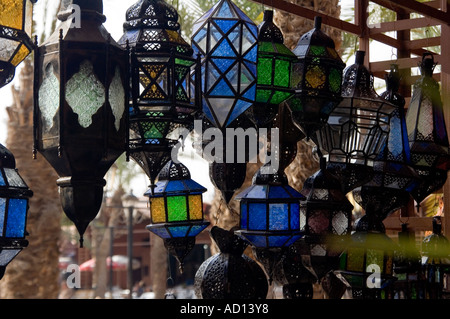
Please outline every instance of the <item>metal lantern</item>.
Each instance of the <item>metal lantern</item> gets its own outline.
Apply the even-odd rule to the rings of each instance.
[[[302,36],[293,52],[299,58],[295,65],[292,76],[295,95],[286,101],[293,113],[294,122],[305,134],[307,138],[310,138],[314,132],[321,128],[323,124],[327,122],[329,115],[341,100],[342,73],[345,66],[335,49],[335,42],[321,30],[321,25],[322,21],[321,17],[315,17],[314,24],[314,28]]]
[[[414,85],[412,98],[406,114],[406,121],[411,154],[412,165],[421,178],[421,182],[410,193],[419,205],[426,196],[442,187],[447,179],[447,172],[450,166],[449,141],[444,118],[442,102],[439,89],[439,85],[432,77],[433,72],[435,65],[434,58],[431,53],[425,53],[420,64],[421,76]]]
[[[213,226],[210,232],[212,237],[219,247],[220,252],[209,258],[201,264],[195,276],[195,282],[194,284],[196,297],[200,299],[265,299],[268,291],[268,285],[265,273],[257,263],[249,257],[243,254],[248,244],[245,240],[234,234],[234,228],[229,231]]]
[[[151,224],[147,225],[147,229],[162,238],[166,247],[178,260],[180,264],[180,269],[183,269],[183,260],[195,245],[195,237],[210,224],[204,220],[203,209],[202,193],[206,192],[206,188],[200,185],[191,179],[190,174],[186,166],[179,162],[169,161],[161,171],[158,177],[158,181],[153,189],[148,190],[144,195],[149,197],[150,205]]]
[[[1,45],[0,52],[0,87],[4,86],[12,81],[14,77],[16,68],[31,52],[34,48],[34,44],[31,39],[32,35],[33,9],[33,5],[38,0],[14,0],[8,1],[4,0],[0,2],[0,41]]]
[[[226,128],[250,107],[255,102],[256,82],[256,64],[258,47],[257,42],[257,26],[230,0],[221,0],[194,23],[192,41],[192,45],[195,52],[201,55],[202,73],[202,79],[201,86],[203,94],[203,114],[217,128]]]
[[[83,245],[83,234],[88,225],[98,213],[103,199],[104,176],[116,159],[125,151],[127,131],[126,101],[127,91],[127,52],[115,43],[102,24],[105,20],[102,1],[74,0],[62,2],[58,18],[61,22],[59,28],[36,51],[35,58],[34,105],[34,154],[38,150],[52,166],[60,177],[57,181],[59,187],[62,206],[66,214],[75,224],[81,237],[79,244]],[[78,5],[81,10],[80,28],[72,27],[72,5]]]
[[[344,72],[344,78],[342,88],[342,95],[343,99],[330,114],[327,123],[316,133],[316,144],[325,152],[328,159],[327,168],[342,181],[342,187],[345,193],[363,184],[371,179],[373,161],[380,152],[385,144],[389,131],[389,122],[391,113],[395,110],[395,106],[378,95],[373,88],[373,76],[363,64],[365,52],[359,50],[356,54],[355,64],[348,67]]]
[[[400,78],[397,65],[392,65],[390,74],[386,77],[387,90],[380,96],[397,106],[390,117],[390,128],[387,140],[381,151],[376,157],[373,163],[373,178],[363,185],[353,190],[353,196],[358,203],[364,208],[366,213],[371,219],[375,219],[381,221],[390,214],[406,205],[410,199],[410,192],[418,183],[419,177],[411,166],[411,158],[404,112],[405,99],[398,92]]]
[[[284,40],[283,35],[279,28],[273,23],[273,11],[269,10],[264,10],[264,22],[259,25],[257,63],[257,78],[255,102],[252,109],[255,120],[258,127],[264,127],[271,123],[274,119],[278,111],[278,105],[294,94],[291,88],[291,76],[293,65],[297,58],[284,44]]]
[[[124,48],[129,47],[131,51],[130,62],[131,69],[130,74],[131,96],[129,115],[130,132],[128,153],[141,167],[145,172],[153,185],[160,170],[170,159],[172,147],[176,144],[180,134],[177,129],[182,128],[192,130],[194,115],[200,108],[199,85],[190,86],[190,75],[193,71],[197,61],[193,56],[193,51],[189,44],[182,38],[178,21],[178,14],[174,7],[161,0],[139,0],[127,10],[124,26],[125,33],[118,42]]]
[[[3,277],[6,267],[16,255],[20,253],[22,249],[28,246],[28,242],[25,238],[28,234],[26,230],[26,223],[29,201],[33,194],[21,177],[18,172],[14,156],[7,148],[0,144],[0,279]]]
[[[342,191],[340,183],[331,173],[326,170],[326,163],[324,158],[321,158],[320,170],[305,180],[301,193],[306,198],[300,201],[300,228],[304,233],[302,240],[307,248],[307,252],[303,257],[303,261],[307,261],[310,270],[320,282],[329,271],[338,269],[339,261],[339,256],[342,251],[345,241],[343,236],[350,235],[351,229],[352,213],[353,207]]]

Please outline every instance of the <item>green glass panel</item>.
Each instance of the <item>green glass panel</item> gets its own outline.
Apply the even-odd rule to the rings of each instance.
[[[271,85],[272,71],[272,59],[263,58],[259,58],[261,59],[258,59],[257,68],[257,74],[258,74],[257,78],[258,84],[263,85]]]
[[[256,93],[256,102],[263,103],[267,103],[269,100],[271,96],[272,92],[271,90],[264,90],[258,89]]]
[[[303,111],[303,105],[300,99],[296,98],[292,98],[294,99],[291,99],[290,104],[289,104],[292,111]]]
[[[326,55],[326,51],[324,47],[320,46],[316,46],[312,45],[310,48],[310,52],[312,55],[321,56]]]
[[[367,251],[366,262],[367,266],[374,264],[378,265],[380,267],[380,271],[383,272],[384,270],[384,261],[383,263],[384,257],[384,253],[382,250],[368,249]]]
[[[274,51],[273,44],[270,42],[262,42],[258,43],[258,51],[261,52],[275,53]]]
[[[284,101],[293,94],[289,92],[279,91],[275,91],[270,102],[272,104],[279,104]]]
[[[156,125],[151,125],[148,129],[144,134],[144,138],[148,139],[159,138],[163,138],[163,136],[161,132],[154,126]]]
[[[277,59],[275,62],[275,71],[274,84],[275,86],[288,87],[290,83],[290,65],[289,61]]]
[[[187,212],[186,197],[184,196],[170,196],[172,197],[167,197],[168,219],[169,222],[178,221],[183,221],[187,220]]]
[[[176,58],[175,61],[176,64],[190,67],[196,62],[194,62],[190,60],[180,59],[181,58]]]
[[[291,57],[296,58],[295,54],[290,50],[284,44],[280,43],[275,43],[275,46],[279,54],[285,54],[283,55],[293,56]]]
[[[329,82],[330,90],[336,93],[337,93],[340,91],[341,87],[342,77],[341,72],[340,72],[336,69],[331,69],[330,71],[329,78]]]
[[[349,271],[353,271],[362,272],[366,270],[364,268],[363,270],[364,264],[364,249],[360,248],[350,248],[349,250],[348,248],[347,265],[347,270]]]

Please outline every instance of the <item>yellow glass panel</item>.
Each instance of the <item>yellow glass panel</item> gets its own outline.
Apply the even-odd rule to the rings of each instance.
[[[152,222],[155,223],[162,223],[166,222],[166,217],[164,199],[163,197],[158,197],[156,198],[151,198],[150,201],[150,206]]]
[[[326,76],[324,72],[320,66],[316,65],[310,67],[307,72],[305,76],[306,81],[307,81],[312,88],[316,89],[323,86],[326,80]]]
[[[203,219],[202,199],[202,195],[192,195],[190,196],[189,197],[189,209],[190,219],[193,220],[198,220]]]
[[[0,0],[0,25],[16,29],[23,29],[23,1],[11,0]]]
[[[347,263],[347,270],[349,271],[353,271],[360,272],[364,271],[364,249],[360,248],[349,248],[348,250]]]
[[[26,46],[22,44],[20,48],[16,54],[11,62],[14,66],[16,66],[22,62],[28,55],[30,52]]]

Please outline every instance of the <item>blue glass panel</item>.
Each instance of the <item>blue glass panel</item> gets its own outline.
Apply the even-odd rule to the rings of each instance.
[[[262,199],[266,199],[266,192],[267,186],[265,185],[255,185],[251,186],[251,189],[247,194],[246,198]]]
[[[249,219],[248,223],[249,227],[248,228],[252,230],[266,230],[267,228],[267,219],[266,204],[262,203],[248,203],[249,213]]]
[[[182,237],[186,237],[187,234],[191,226],[168,226],[169,230],[172,236],[172,237],[177,238]]]
[[[209,119],[213,125],[217,126],[217,124],[213,115],[208,105],[204,100],[203,102],[203,106],[202,110],[203,114],[207,117],[208,121]]]
[[[159,181],[161,182],[157,182],[155,186],[154,191],[153,193],[156,194],[164,192],[166,186],[168,182],[169,181]]]
[[[223,73],[225,73],[233,63],[237,62],[236,61],[235,59],[221,58],[214,58],[212,60],[219,70]]]
[[[26,219],[27,203],[27,199],[17,199],[11,198],[9,201],[7,218],[6,225],[5,237],[24,237],[25,223]]]
[[[225,34],[235,26],[238,21],[236,20],[230,20],[214,19],[213,21],[216,23],[220,30],[222,30]]]
[[[236,16],[236,14],[231,9],[227,1],[224,1],[220,8],[219,9],[214,16],[214,17],[227,18],[235,18]]]
[[[270,236],[268,239],[268,243],[269,247],[281,247],[285,246],[285,244],[290,238],[290,236]]]
[[[226,125],[228,126],[230,124],[239,116],[247,110],[252,104],[253,103],[242,101],[244,100],[238,100],[228,120]]]
[[[202,225],[200,225],[192,226],[192,227],[188,235],[188,237],[194,237],[196,236],[202,231],[210,224],[206,223]]]
[[[198,45],[198,48],[201,49],[201,53],[206,53],[207,49],[206,44],[207,46],[207,32],[206,28],[202,28],[193,38],[193,42],[197,45]]]
[[[214,88],[210,93],[211,96],[234,96],[235,94],[228,84],[226,83],[224,79],[222,79]]]
[[[5,216],[6,202],[6,198],[0,198],[0,236],[3,236],[4,220]]]
[[[219,45],[209,54],[214,57],[236,57],[236,53],[235,52],[232,48],[228,40],[227,39],[223,39]]]
[[[166,187],[166,192],[176,193],[181,192],[186,190],[185,187],[185,186],[182,181],[178,180],[173,180],[175,181],[169,181],[169,182]]]
[[[258,46],[256,45],[252,48],[245,54],[244,59],[245,59],[252,62],[256,63],[257,58]],[[256,74],[256,71],[253,73]]]
[[[261,235],[251,235],[245,234],[245,238],[253,245],[256,247],[265,247],[267,246],[266,241],[266,237]]]
[[[256,75],[257,72],[256,65],[257,64],[248,62],[245,61],[244,63],[245,65],[252,74]]]
[[[243,95],[243,97],[249,100],[253,101],[255,100],[256,86],[254,83]]]
[[[190,179],[182,181],[185,183],[187,191],[188,189],[191,194],[205,192],[207,189],[195,181],[191,179]]]
[[[165,227],[161,228],[155,228],[151,227],[153,228],[148,228],[149,230],[158,236],[164,239],[166,238],[170,238],[171,237],[169,233],[166,229]]]
[[[6,186],[4,178],[2,173],[0,170],[0,186]]]
[[[247,28],[252,32],[254,37],[255,37],[255,42],[258,36],[258,29],[256,25],[252,23],[246,23]]]
[[[269,230],[288,230],[289,228],[289,213],[288,208],[289,210],[288,204],[278,203],[276,204],[269,204]]]
[[[285,247],[287,247],[291,245],[301,238],[302,238],[302,235],[294,235],[290,240],[285,243]]]
[[[395,116],[395,111],[392,117],[391,116],[390,124],[390,128],[388,140],[388,147],[390,151],[394,157],[397,157],[402,154],[403,150],[403,146],[402,141],[403,141],[401,133],[401,128],[402,130],[400,119],[398,116]]]
[[[283,186],[271,186],[269,190],[269,197],[270,199],[274,199],[279,198],[279,199],[286,198],[291,198],[291,195],[287,192],[285,190]]]
[[[294,230],[299,230],[300,228],[300,205],[297,203],[294,203],[290,204],[291,213],[290,220],[291,229]]]
[[[248,215],[247,208],[247,204],[245,200],[240,202],[240,228],[243,229],[247,229],[248,225],[248,221],[247,219]]]

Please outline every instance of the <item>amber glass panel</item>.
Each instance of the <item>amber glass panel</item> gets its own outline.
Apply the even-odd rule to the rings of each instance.
[[[150,205],[152,222],[155,223],[161,223],[166,222],[166,216],[165,211],[164,198],[162,197],[158,197],[154,198],[150,198]]]
[[[16,54],[11,62],[14,66],[16,66],[20,63],[27,57],[30,52],[26,46],[22,44],[20,48]]]
[[[18,29],[22,29],[23,25],[23,1],[11,0],[0,0],[0,25],[12,28]]]
[[[347,270],[350,271],[355,271],[360,272],[364,271],[364,249],[360,248],[349,248],[348,250],[347,263]]]
[[[199,220],[203,219],[202,199],[202,195],[190,195],[189,198],[189,211],[190,219],[193,220]]]

